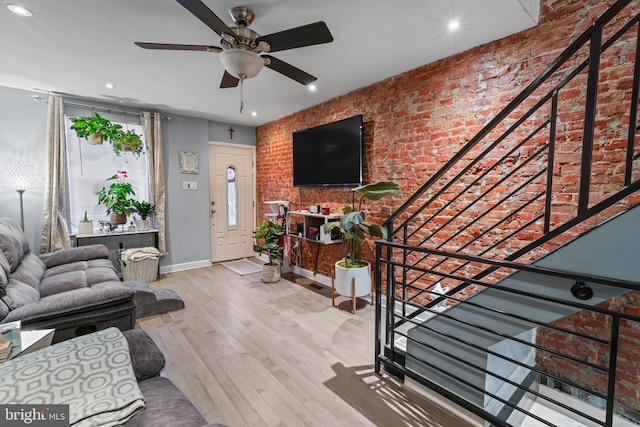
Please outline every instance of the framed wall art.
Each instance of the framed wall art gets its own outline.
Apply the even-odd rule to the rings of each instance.
[[[182,174],[199,174],[199,152],[191,152],[185,151],[183,152],[179,152],[179,172]]]

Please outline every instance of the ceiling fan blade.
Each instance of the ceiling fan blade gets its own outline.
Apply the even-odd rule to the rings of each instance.
[[[222,51],[222,48],[216,46],[198,45],[178,44],[156,43],[138,42],[134,42],[134,44],[142,48],[147,49],[173,50],[196,51],[216,52],[217,53]]]
[[[226,71],[225,70],[220,86],[220,88],[226,88],[237,87],[239,83],[239,79],[233,76]]]
[[[269,63],[265,63],[265,66],[271,69],[280,73],[285,76],[290,78],[304,85],[309,84],[317,80],[317,78],[287,63],[269,55],[262,55],[263,58],[267,58],[270,60]]]
[[[271,47],[269,51],[274,52],[302,47],[332,42],[333,38],[327,26],[323,21],[314,23],[259,37],[256,39],[256,43],[263,41],[267,42]]]
[[[236,38],[236,34],[216,15],[205,5],[199,0],[177,0],[179,3],[220,36],[224,33],[231,35],[234,38]]]

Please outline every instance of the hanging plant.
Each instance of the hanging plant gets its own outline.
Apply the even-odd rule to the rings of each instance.
[[[73,117],[68,118],[73,124],[71,127],[76,133],[78,137],[87,139],[91,144],[102,144],[103,139],[109,141],[113,141],[121,131],[122,126],[118,124],[114,124],[102,117],[98,113],[94,113],[94,115],[90,117],[81,117],[83,118]]]
[[[144,145],[140,136],[136,134],[134,130],[128,130],[125,132],[119,130],[118,134],[111,142],[115,154],[119,156],[124,152],[134,154],[137,158],[143,151]]]

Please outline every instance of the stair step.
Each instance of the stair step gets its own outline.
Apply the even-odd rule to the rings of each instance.
[[[433,319],[425,323],[432,331],[422,326],[417,326],[408,332],[409,339],[407,343],[406,364],[407,368],[412,370],[468,399],[480,404],[483,400],[483,393],[461,383],[445,373],[451,372],[460,378],[484,390],[484,373],[473,366],[484,369],[486,365],[486,353],[465,343],[486,346],[496,342],[495,338],[490,333],[478,330],[450,319],[440,317],[437,320]],[[465,359],[469,364],[461,363],[443,352]],[[437,332],[449,334],[461,340],[445,337]],[[442,370],[444,373],[422,362],[422,360]],[[431,345],[437,349],[430,348],[426,345]]]

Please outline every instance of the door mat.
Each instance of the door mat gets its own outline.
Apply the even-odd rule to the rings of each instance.
[[[222,262],[221,265],[231,270],[240,275],[244,275],[256,273],[261,272],[264,263],[260,260],[257,260],[257,262],[250,261],[245,258],[244,259],[234,260],[235,261]]]

